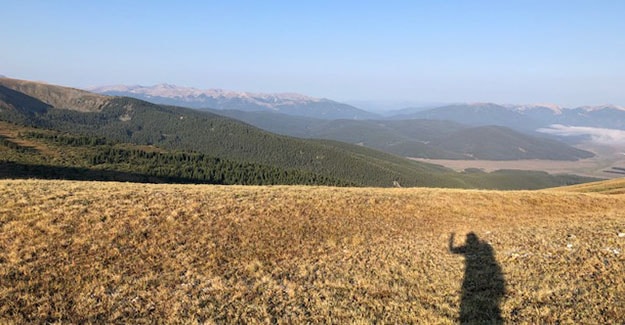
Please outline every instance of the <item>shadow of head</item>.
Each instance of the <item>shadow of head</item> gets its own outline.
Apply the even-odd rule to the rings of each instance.
[[[474,246],[479,244],[479,239],[477,235],[473,232],[471,232],[466,235],[466,244],[469,245],[474,245]]]

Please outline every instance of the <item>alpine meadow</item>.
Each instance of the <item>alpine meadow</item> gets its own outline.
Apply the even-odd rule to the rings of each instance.
[[[152,185],[106,182],[7,180],[0,182],[1,254],[0,313],[4,322],[25,323],[41,322],[96,323],[139,322],[176,323],[453,323],[463,314],[462,322],[495,323],[500,319],[513,323],[620,323],[625,321],[625,270],[624,266],[625,232],[623,221],[625,183],[620,180],[580,188],[534,191],[486,191],[443,189],[399,189],[274,186]],[[473,234],[492,250],[476,246],[472,256],[453,255],[448,245],[455,232],[454,247],[470,245],[467,234]],[[490,286],[475,288],[462,283],[486,277]]]
[[[369,2],[343,1],[125,2],[1,1],[0,29],[6,32],[0,57],[0,324],[625,324],[625,66],[623,37],[625,1],[572,2],[563,0],[510,2],[483,0],[460,2],[414,1]]]

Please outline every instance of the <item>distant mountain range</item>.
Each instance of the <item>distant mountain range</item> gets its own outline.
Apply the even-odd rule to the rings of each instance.
[[[161,84],[153,86],[127,86],[121,85],[90,88],[86,90],[107,95],[132,97],[158,104],[170,105],[200,109],[232,109],[244,111],[267,111],[278,112],[286,114],[324,119],[366,119],[378,117],[376,114],[362,110],[352,106],[327,99],[315,98],[293,93],[266,94],[260,93],[240,92],[217,89],[210,89],[204,90],[167,84]]]
[[[325,120],[291,116],[283,114],[266,112],[245,112],[233,110],[214,111],[214,113],[237,119],[274,133],[306,138],[330,139],[364,146],[406,157],[437,159],[472,159],[495,160],[544,159],[553,160],[575,160],[592,157],[592,153],[574,148],[567,144],[540,136],[524,134],[507,127],[495,126],[470,126],[450,121],[419,119],[389,120]]]
[[[616,128],[624,126],[625,119],[619,116],[625,114],[625,109],[615,106],[582,107],[574,109],[568,109],[553,105],[500,105],[492,103],[457,104],[427,109],[421,108],[408,108],[392,112],[390,116],[382,117],[351,106],[330,100],[289,93],[275,94],[262,94],[229,91],[218,89],[203,90],[166,84],[161,84],[149,87],[121,85],[91,88],[91,90],[101,94],[132,97],[160,104],[195,108],[238,119],[268,131],[296,137],[330,139],[364,146],[403,156],[426,158],[507,160],[536,159],[573,160],[590,157],[592,154],[544,138],[549,137],[560,139],[583,139],[585,135],[572,137],[561,129],[555,130],[549,128],[555,124]],[[432,127],[425,127],[426,124],[435,125],[436,121],[459,122],[463,127],[450,124],[439,125],[436,138],[432,136]],[[479,128],[467,133],[467,137],[457,137],[451,132],[472,127],[481,127],[500,126],[500,128]],[[411,137],[403,133],[411,129]]]
[[[391,119],[432,119],[453,121],[473,126],[483,126],[492,125],[505,126],[522,132],[533,132],[541,128],[545,128],[555,124],[563,125],[625,130],[625,107],[613,105],[586,106],[574,108],[565,108],[555,105],[500,105],[492,103],[475,103],[471,104],[454,104],[425,110],[419,109],[405,109],[393,112]]]
[[[173,156],[165,155],[157,159],[177,159],[184,165],[177,165],[186,176],[199,178],[206,177],[206,169],[195,169],[184,161],[227,161],[226,172],[237,180],[244,176],[253,183],[263,183],[265,177],[280,179],[289,175],[301,175],[307,184],[323,184],[327,182],[360,186],[424,186],[503,189],[530,189],[577,183],[591,179],[572,175],[550,175],[543,172],[521,171],[498,171],[490,173],[458,173],[445,167],[414,161],[365,147],[336,141],[300,139],[266,132],[243,122],[209,112],[174,106],[158,105],[133,98],[99,95],[76,89],[28,81],[0,78],[0,119],[16,124],[58,131],[73,136],[104,137],[113,141],[132,143],[141,146],[149,145],[174,152]],[[173,170],[166,171],[149,153],[133,152],[121,150],[114,155],[138,155],[144,162],[134,169],[149,171],[158,177],[175,174]],[[2,150],[24,150],[38,156],[38,149],[21,148],[5,138]],[[39,170],[44,166],[37,166],[38,173],[73,172],[66,169]],[[105,154],[104,158],[118,161],[127,161]],[[88,163],[97,163],[100,158],[94,157]],[[435,128],[444,127],[443,125],[426,126]],[[89,140],[81,145],[87,145],[93,141]],[[21,165],[20,170],[31,167]]]
[[[296,170],[357,185],[378,186],[392,186],[396,181],[405,186],[425,185],[438,186],[459,186],[464,182],[445,176],[452,171],[441,166],[415,162],[396,156],[363,147],[328,140],[304,140],[270,133],[236,120],[211,113],[182,107],[158,105],[133,98],[101,95],[71,88],[21,80],[0,78],[0,119],[23,125],[53,129],[58,131],[95,136],[102,136],[116,141],[133,143],[139,145],[154,145],[170,150],[182,150],[205,154],[212,157],[248,164],[270,166],[288,171]]]
[[[159,104],[187,107],[198,109],[236,110],[246,112],[271,112],[303,117],[327,120],[345,119],[354,120],[407,120],[420,119],[452,121],[469,126],[501,126],[536,136],[538,130],[544,134],[567,140],[575,139],[594,138],[596,133],[605,133],[612,129],[625,130],[625,107],[610,105],[586,106],[574,108],[566,108],[551,104],[521,105],[502,105],[491,103],[450,104],[432,108],[416,107],[387,112],[384,117],[344,103],[292,93],[262,94],[214,89],[204,90],[167,84],[161,84],[153,86],[126,86],[122,85],[90,88],[89,90],[101,94],[131,97]],[[563,127],[586,127],[599,128],[589,133],[578,128],[562,131]],[[281,130],[277,132],[295,135],[299,131],[287,132]],[[556,129],[551,128],[556,124]],[[252,124],[257,125],[262,122]]]

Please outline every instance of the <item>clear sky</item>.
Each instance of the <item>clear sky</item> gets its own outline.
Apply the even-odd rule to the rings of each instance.
[[[149,85],[167,83],[185,86],[261,92],[294,92],[340,100],[402,100],[440,102],[554,103],[569,106],[611,103],[625,106],[625,0],[516,1],[512,0],[484,1],[391,1],[136,1],[0,0],[0,74],[21,79],[38,80],[75,87],[121,84]]]

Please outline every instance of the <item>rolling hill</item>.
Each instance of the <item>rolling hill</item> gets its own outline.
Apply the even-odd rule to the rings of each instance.
[[[520,160],[525,159],[576,160],[594,156],[591,152],[580,150],[558,141],[542,137],[520,133],[509,128],[492,126],[480,127],[473,127],[449,121],[417,119],[395,120],[323,120],[289,116],[282,114],[263,112],[248,112],[226,110],[212,112],[240,120],[271,132],[298,137],[328,139],[365,146],[405,157],[436,159]]]
[[[423,110],[398,110],[390,119],[432,119],[453,121],[472,126],[485,126],[494,125],[508,127],[523,132],[534,132],[540,128],[545,128],[555,124],[583,127],[591,127],[607,129],[616,129],[625,130],[625,107],[610,105],[587,106],[572,108],[566,108],[555,105],[542,104],[536,105],[499,105],[491,103],[474,103],[470,104],[454,104]]]
[[[574,185],[555,188],[552,190],[556,191],[571,192],[587,193],[616,194],[625,194],[625,178],[616,178],[618,179],[607,180]]]
[[[245,163],[214,157],[191,151],[169,151],[153,146],[142,146],[112,141],[102,137],[79,135],[38,128],[27,127],[0,121],[0,179],[27,178],[140,182],[145,183],[176,183],[260,185],[293,184],[348,186],[355,184],[301,170],[280,168],[251,163]]]
[[[262,187],[25,180],[0,180],[0,323],[351,323],[450,324],[456,323],[617,324],[625,323],[625,269],[623,265],[625,196],[561,191],[485,191],[446,189],[386,189],[283,186]]]
[[[362,186],[364,182],[358,183],[300,169],[291,169],[214,157],[193,151],[167,150],[151,145],[139,145],[109,140],[102,137],[79,135],[71,133],[22,126],[0,121],[0,179],[27,178],[138,182],[145,183],[176,183],[262,185],[290,184],[309,185]],[[566,175],[552,175],[542,172],[503,170],[488,173],[476,172],[457,173],[442,169],[434,171],[421,181],[430,182],[440,187],[484,188],[499,189],[534,189],[592,181],[596,179]],[[349,150],[350,145],[335,142],[336,148]],[[398,179],[393,185],[402,185]]]
[[[495,173],[469,174],[456,173],[444,167],[417,162],[363,147],[327,140],[303,140],[272,134],[235,120],[214,114],[180,107],[158,105],[131,98],[104,96],[67,88],[9,79],[0,79],[0,93],[4,94],[0,118],[19,123],[61,131],[102,137],[119,142],[128,142],[140,145],[156,145],[167,150],[195,151],[211,157],[290,170],[299,170],[361,186],[421,186],[499,188],[505,189],[536,188],[570,184],[591,180],[587,178],[565,175],[550,175],[538,172],[517,172],[503,171]],[[47,109],[24,112],[14,107],[31,108],[26,102],[32,103],[40,102],[34,107]],[[6,100],[15,97],[18,88],[22,94],[17,104]],[[62,96],[66,90],[71,96]]]
[[[82,90],[43,83],[7,78],[0,78],[0,86],[3,86],[2,96],[6,96],[7,89],[22,93],[21,97],[17,98],[12,98],[18,100],[17,104],[24,108],[33,104],[32,99],[38,100],[49,108],[59,108],[81,112],[101,112],[110,99],[108,96],[99,95]],[[38,108],[34,113],[46,113]],[[12,93],[14,96],[19,94]],[[26,103],[24,100],[31,101]],[[29,99],[23,95],[30,97]]]
[[[332,141],[308,141],[275,135],[234,120],[214,114],[185,108],[157,105],[131,98],[97,95],[74,89],[9,79],[0,79],[0,85],[20,90],[32,100],[40,100],[34,96],[40,96],[41,104],[53,107],[42,113],[31,112],[25,114],[16,110],[2,109],[0,116],[8,120],[64,131],[103,136],[118,141],[161,146],[166,149],[193,150],[216,157],[250,163],[255,163],[289,169],[300,169],[362,185],[391,186],[396,181],[411,187],[417,183],[434,186],[439,179],[428,175],[448,170],[442,167],[428,164],[419,164],[394,156],[355,146],[338,148]],[[91,108],[89,100],[81,101],[77,94],[83,94],[87,99],[96,98],[98,105]],[[65,91],[71,92],[71,97],[63,97]],[[45,102],[53,98],[55,106]]]
[[[430,119],[451,121],[464,124],[470,126],[490,126],[490,125],[507,127],[524,132],[532,132],[541,127],[546,126],[543,122],[535,120],[531,117],[525,115],[518,111],[504,106],[491,103],[474,103],[472,104],[456,104],[408,113],[403,112],[399,115],[392,116],[391,119]]]
[[[490,160],[512,160],[535,159],[562,160],[575,160],[593,157],[593,153],[575,148],[558,141],[523,134],[504,127],[494,126],[485,126],[461,130],[446,137],[440,138],[432,141],[432,145],[442,148],[449,151],[461,153],[465,155],[479,159]]]

